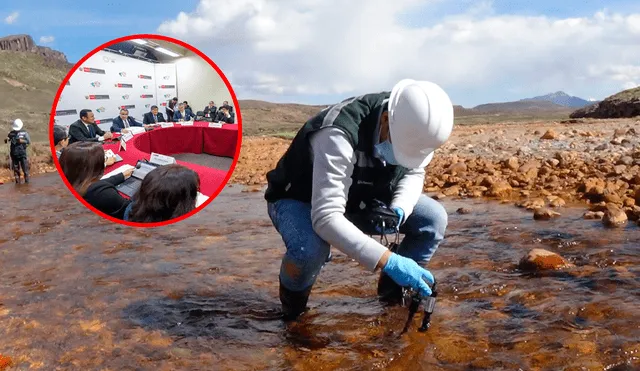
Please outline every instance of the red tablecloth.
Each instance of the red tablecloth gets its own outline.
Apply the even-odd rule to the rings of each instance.
[[[167,128],[158,127],[151,131],[135,135],[133,139],[127,142],[127,150],[118,152],[119,143],[104,144],[105,150],[110,149],[122,157],[124,160],[104,169],[106,174],[126,164],[134,166],[138,160],[145,159],[149,160],[151,152],[167,155],[171,155],[179,153],[206,153],[219,156],[234,157],[237,143],[238,127],[234,124],[227,124],[220,128],[208,128],[208,122],[195,122],[193,126],[182,126],[176,122],[175,127]],[[201,193],[207,196],[212,196],[222,183],[227,175],[226,171],[177,160],[177,163],[196,171],[200,177],[201,187]]]

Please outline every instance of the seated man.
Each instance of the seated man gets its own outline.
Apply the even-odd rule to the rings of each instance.
[[[191,112],[186,110],[184,103],[180,103],[178,107],[178,110],[174,113],[173,120],[175,122],[185,121],[189,121],[194,118],[194,116]]]
[[[217,113],[217,108],[215,105],[214,101],[210,101],[208,106],[205,107],[203,111],[205,115],[205,117],[208,117],[215,118]]]
[[[229,108],[225,106],[222,106],[218,112],[216,119],[217,122],[234,123],[235,119],[235,115],[234,114],[229,112]]]
[[[162,122],[167,122],[162,114],[158,112],[158,108],[156,105],[152,105],[154,106],[151,106],[151,111],[143,115],[143,123],[144,125],[148,125],[157,123]]]
[[[187,101],[185,101],[183,102],[185,106],[185,110],[189,112],[193,115],[193,112]]]
[[[139,124],[135,119],[128,116],[129,114],[128,110],[123,108],[120,111],[119,117],[115,118],[111,127],[110,130],[112,133],[117,132],[127,133],[129,128],[133,126],[141,127],[145,127],[148,125]]]
[[[109,132],[105,132],[99,128],[97,124],[95,124],[95,117],[93,112],[87,108],[80,111],[80,119],[72,124],[69,129],[69,144],[82,141],[98,142],[102,142],[106,139],[110,139],[114,136]]]
[[[233,114],[233,106],[229,105],[228,101],[224,101],[223,103],[223,107],[227,107],[227,108],[231,114],[232,112]]]

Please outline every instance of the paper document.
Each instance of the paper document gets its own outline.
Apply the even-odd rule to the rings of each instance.
[[[110,177],[124,172],[131,169],[134,169],[134,166],[126,164],[104,175],[100,180],[105,179]]]
[[[199,207],[210,198],[206,196],[199,192],[198,193],[198,194],[196,202],[196,208]]]
[[[144,127],[129,127],[128,129],[131,134],[135,135],[143,133],[146,131]]]

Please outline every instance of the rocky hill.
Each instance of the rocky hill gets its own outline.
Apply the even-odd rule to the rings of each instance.
[[[640,116],[640,87],[629,89],[611,96],[600,102],[574,111],[570,116],[572,118],[626,118]]]
[[[63,68],[70,68],[73,66],[68,61],[66,57],[63,53],[50,48],[36,45],[32,37],[28,35],[13,35],[0,38],[0,50],[5,51],[34,53],[42,56],[43,60],[47,65]]]

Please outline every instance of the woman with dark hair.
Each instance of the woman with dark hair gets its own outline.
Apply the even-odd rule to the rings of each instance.
[[[165,110],[168,117],[168,120],[171,121],[174,115],[176,107],[178,103],[178,99],[176,96],[169,101]]]
[[[115,218],[122,219],[125,211],[130,202],[119,194],[115,186],[121,183],[133,173],[133,168],[117,175],[101,180],[104,173],[105,163],[105,153],[102,144],[96,142],[80,141],[67,146],[60,156],[59,160],[63,173],[73,188],[90,204],[102,212]]]
[[[145,223],[167,221],[184,215],[195,209],[200,185],[199,175],[195,171],[180,165],[172,164],[158,167],[147,174],[144,178],[140,188],[134,197],[134,202],[130,204],[125,212],[124,219],[133,222]]]

